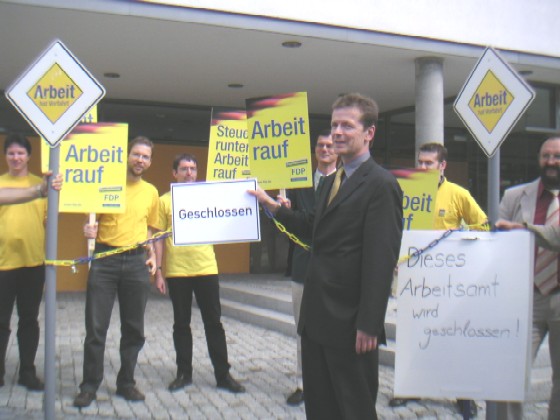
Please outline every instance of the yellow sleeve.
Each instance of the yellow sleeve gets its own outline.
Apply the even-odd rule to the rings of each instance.
[[[462,196],[461,208],[462,207],[461,213],[466,224],[473,227],[470,229],[477,230],[483,230],[481,225],[485,224],[488,220],[487,216],[472,196],[466,189],[464,194]]]

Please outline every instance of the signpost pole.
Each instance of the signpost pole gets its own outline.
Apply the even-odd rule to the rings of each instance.
[[[44,416],[46,420],[55,420],[56,380],[56,268],[52,265],[47,265],[45,269],[45,351],[44,373],[45,383],[44,408]],[[46,259],[51,261],[57,259],[58,211],[59,192],[51,188],[48,188],[48,204],[46,234]],[[50,148],[50,169],[53,174],[57,174],[59,169],[60,150],[60,146]]]
[[[95,79],[59,40],[55,40],[40,56],[6,91],[6,97],[30,124],[52,147],[50,151],[50,168],[53,174],[57,174],[59,170],[60,152],[59,143],[78,123],[83,116],[105,95],[105,90]],[[44,376],[45,382],[44,407],[44,417],[48,420],[55,420],[56,378],[55,372],[56,358],[55,340],[56,336],[56,268],[47,264],[45,271],[45,352]],[[48,203],[46,235],[46,259],[52,261],[56,259],[58,238],[58,214],[59,192],[48,187]],[[61,88],[65,89],[71,86],[70,93],[64,106],[57,103],[60,101],[38,100],[27,93],[32,89],[39,91]]]
[[[488,160],[488,182],[487,186],[488,190],[488,212],[489,222],[493,224],[498,220],[499,214],[500,188],[500,147],[496,151]]]
[[[499,197],[500,193],[499,189],[500,181],[500,147],[498,147],[494,154],[488,159],[488,184],[487,182],[488,193],[487,197],[488,201],[488,213],[489,223],[493,224],[498,220],[499,214]],[[486,420],[497,420],[497,403],[494,401],[486,401]]]
[[[534,99],[535,95],[534,91],[518,73],[492,48],[487,48],[477,63],[459,94],[454,104],[454,109],[488,157],[488,215],[490,223],[495,223],[499,216],[500,156],[500,146],[515,125]],[[487,401],[486,420],[497,420],[497,403]]]

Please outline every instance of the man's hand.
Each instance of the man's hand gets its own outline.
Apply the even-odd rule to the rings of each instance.
[[[375,350],[377,347],[377,336],[371,336],[361,330],[357,330],[356,343],[356,354],[362,354],[371,351]]]
[[[55,190],[60,191],[62,187],[63,181],[62,175],[61,174],[57,174],[51,181],[51,187]]]
[[[88,239],[96,239],[98,230],[98,224],[97,222],[93,224],[86,223],[84,226],[84,236]]]
[[[269,211],[274,215],[278,210],[281,205],[271,197],[263,190],[257,186],[257,190],[248,190],[247,192],[251,195],[257,198],[258,202]]]
[[[291,201],[289,198],[278,195],[277,198],[277,203],[281,204],[280,205],[285,207],[291,209]]]
[[[156,274],[157,268],[156,259],[156,255],[151,245],[147,247],[148,253],[148,257],[145,264],[148,268],[151,275],[153,276]]]
[[[42,183],[40,187],[40,191],[41,197],[46,197],[48,194],[49,177],[52,175],[52,171],[47,171],[49,172],[44,173]],[[53,189],[59,191],[61,190],[63,181],[61,174],[57,174],[55,177],[50,180],[50,184]]]
[[[501,219],[496,222],[495,227],[500,230],[526,229],[525,228],[527,227],[522,224]]]
[[[156,280],[155,285],[158,291],[164,296],[167,292],[166,284],[165,280],[161,271],[161,269],[157,269],[156,274]]]

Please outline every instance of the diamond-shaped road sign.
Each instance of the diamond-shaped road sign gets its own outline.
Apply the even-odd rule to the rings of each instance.
[[[454,104],[455,111],[489,158],[492,156],[534,99],[535,94],[531,87],[492,48],[487,48],[473,70],[459,94]]]
[[[61,41],[55,40],[41,55],[6,91],[6,97],[30,124],[38,134],[44,137],[52,147],[56,146],[77,124],[80,120],[105,94],[105,90],[69,50],[64,45]]]

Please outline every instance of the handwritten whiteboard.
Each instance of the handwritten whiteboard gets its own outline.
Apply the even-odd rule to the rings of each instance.
[[[520,401],[524,400],[530,369],[530,344],[532,317],[534,239],[530,233],[523,231],[506,232],[454,232],[431,249],[400,264],[398,271],[396,352],[394,393],[398,396],[433,398],[454,398]],[[442,236],[443,231],[406,231],[403,236],[401,257],[413,254]]]

